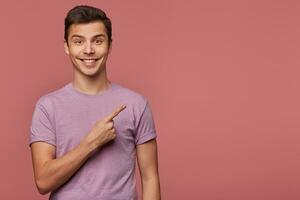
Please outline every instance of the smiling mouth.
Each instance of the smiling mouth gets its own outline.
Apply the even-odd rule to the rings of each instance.
[[[88,58],[84,59],[80,59],[82,62],[90,64],[90,63],[94,63],[100,59],[98,58]]]

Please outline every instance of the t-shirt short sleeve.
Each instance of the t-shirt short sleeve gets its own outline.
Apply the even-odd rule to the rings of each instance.
[[[55,146],[56,146],[56,142],[55,131],[53,123],[53,116],[50,114],[54,111],[52,110],[51,112],[51,107],[45,103],[43,103],[40,100],[36,103],[35,108],[32,117],[31,125],[30,127],[29,146],[34,142],[41,141],[51,144]]]
[[[156,128],[155,130],[155,125],[151,108],[147,100],[146,100],[144,108],[142,113],[138,121],[136,132],[135,144],[138,145],[146,142],[157,137]]]

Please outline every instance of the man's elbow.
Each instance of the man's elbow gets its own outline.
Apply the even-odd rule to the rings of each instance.
[[[155,181],[159,180],[159,176],[158,173],[153,173],[155,172],[151,173],[144,173],[141,178],[142,178],[142,181]]]
[[[38,190],[40,194],[45,195],[49,193],[50,191],[50,190],[47,186],[45,182],[41,180],[36,180],[36,185]]]

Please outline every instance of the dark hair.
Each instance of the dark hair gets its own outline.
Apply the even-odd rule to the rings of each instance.
[[[109,41],[109,46],[112,41],[112,26],[111,21],[106,15],[104,11],[98,8],[86,5],[78,5],[80,6],[76,6],[73,8],[68,12],[64,22],[65,27],[64,32],[64,38],[67,43],[68,43],[69,30],[71,25],[74,24],[88,23],[97,21],[101,21],[104,24]]]

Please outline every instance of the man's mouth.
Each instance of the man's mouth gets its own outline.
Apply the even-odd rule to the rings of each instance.
[[[81,61],[88,64],[93,63],[94,63],[100,59],[98,58],[84,58],[79,60],[81,60]]]

